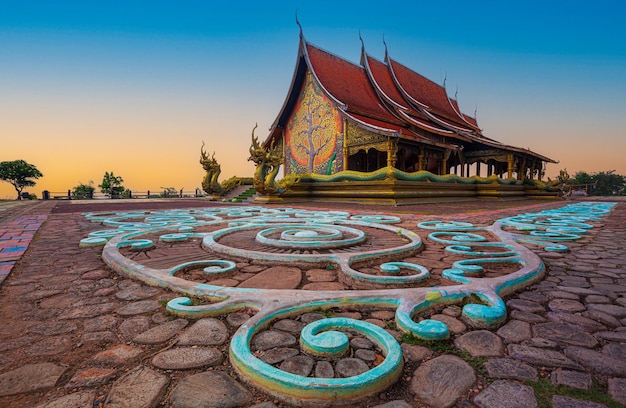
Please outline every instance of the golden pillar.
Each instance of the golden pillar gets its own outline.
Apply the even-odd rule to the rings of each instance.
[[[283,176],[287,176],[286,153],[286,148],[285,133],[285,129],[283,128],[281,133],[282,143],[282,158],[283,172]]]
[[[394,140],[390,137],[388,138],[387,147],[387,167],[395,167],[395,166],[397,159],[396,155],[397,151],[397,146]]]
[[[508,167],[507,171],[508,173],[508,177],[506,178],[512,178],[513,170],[514,159],[513,154],[508,154],[507,157]]]
[[[348,138],[348,125],[347,120],[345,117],[343,120],[343,169],[344,171],[348,170],[349,159]]]
[[[448,160],[451,154],[451,150],[446,149],[443,153],[443,156],[441,164],[441,170],[440,174],[443,175],[449,174],[448,167]]]
[[[418,156],[418,171],[420,171],[424,170],[424,163],[425,153],[424,148],[420,148],[420,152]]]

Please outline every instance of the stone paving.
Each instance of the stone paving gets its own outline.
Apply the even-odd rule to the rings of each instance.
[[[34,220],[45,222],[0,289],[0,407],[285,407],[289,406],[250,387],[235,376],[228,357],[228,342],[235,331],[254,312],[250,310],[194,320],[166,314],[164,304],[179,295],[118,276],[100,260],[101,248],[79,248],[78,241],[89,232],[103,228],[74,213],[57,213],[49,206],[39,207],[19,219],[6,220],[0,227],[32,226]],[[413,344],[403,342],[393,326],[393,314],[386,310],[332,310],[333,317],[342,316],[376,323],[400,340],[405,362],[399,381],[382,393],[358,403],[364,407],[532,407],[536,406],[575,407],[626,406],[626,203],[621,202],[582,239],[570,244],[568,254],[537,250],[547,266],[547,276],[543,280],[506,299],[509,320],[494,330],[477,330],[464,323],[456,306],[433,311],[431,318],[446,322],[452,333],[451,341]],[[267,362],[281,366],[283,370],[304,375],[314,372],[317,377],[354,375],[376,364],[378,349],[361,337],[351,339],[353,354],[334,366],[313,360],[293,345],[302,326],[327,316],[311,312],[292,319],[282,319],[254,339],[255,353]],[[475,212],[471,205],[459,204],[452,215],[438,214],[437,218],[470,221],[478,225],[491,223],[496,219],[528,210],[516,208]],[[435,218],[421,214],[401,206],[399,216],[412,223]],[[311,283],[323,283],[332,278],[318,271]],[[535,204],[533,208],[563,206],[566,202]],[[394,208],[376,210],[393,214]],[[28,235],[13,231],[12,237]],[[446,258],[436,261],[450,264]]]

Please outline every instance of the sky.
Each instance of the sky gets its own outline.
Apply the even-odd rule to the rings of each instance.
[[[383,60],[385,39],[393,59],[440,84],[445,79],[449,95],[456,95],[463,112],[476,115],[485,135],[505,143],[530,149],[560,162],[548,166],[547,175],[553,177],[565,168],[569,173],[611,171],[626,176],[626,3],[619,0],[571,1],[398,1],[394,2],[278,1],[63,1],[0,0],[0,161],[24,159],[44,173],[35,187],[26,189],[40,197],[42,191],[65,192],[80,183],[99,185],[106,170],[124,178],[124,186],[138,192],[158,191],[167,186],[188,191],[200,188],[204,172],[199,163],[201,145],[221,163],[220,182],[232,176],[253,176],[255,166],[247,160],[252,128],[258,123],[257,136],[264,140],[287,95],[296,62],[299,38],[296,13],[308,42],[358,64],[360,55],[359,31],[369,54]],[[14,198],[15,192],[10,184],[0,181],[0,199]]]

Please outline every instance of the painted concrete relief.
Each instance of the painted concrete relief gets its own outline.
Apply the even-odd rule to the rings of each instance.
[[[308,173],[329,174],[342,170],[343,123],[340,114],[329,99],[315,82],[311,74],[307,72],[307,77],[304,83],[294,110],[286,126],[285,132],[286,148],[286,173],[304,174]]]

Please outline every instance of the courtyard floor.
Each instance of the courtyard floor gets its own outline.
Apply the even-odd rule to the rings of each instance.
[[[288,403],[246,383],[233,369],[229,355],[229,341],[255,310],[238,310],[203,319],[173,315],[165,310],[167,302],[182,295],[123,276],[108,267],[102,259],[102,247],[79,247],[80,240],[104,227],[85,218],[84,212],[115,212],[254,205],[217,203],[194,199],[180,200],[86,201],[43,201],[0,205],[0,407],[291,407]],[[578,241],[566,243],[569,252],[549,252],[531,245],[547,267],[545,278],[505,298],[508,316],[505,323],[487,330],[470,327],[457,305],[430,309],[426,318],[445,322],[450,331],[450,341],[424,342],[402,335],[394,323],[394,312],[383,308],[360,309],[335,307],[316,313],[306,313],[272,322],[271,334],[254,339],[254,355],[283,370],[308,376],[350,377],[364,361],[369,370],[379,364],[380,349],[357,336],[351,340],[350,365],[328,364],[310,358],[292,342],[306,324],[330,315],[368,322],[384,329],[400,344],[404,361],[399,379],[388,388],[348,406],[399,408],[404,407],[613,407],[626,406],[626,200],[610,200],[618,204]],[[579,200],[451,203],[429,204],[393,208],[342,204],[288,206],[315,211],[347,211],[351,214],[386,214],[400,217],[400,226],[419,234],[426,248],[420,253],[423,265],[432,270],[437,286],[446,284],[440,272],[459,259],[457,254],[434,255],[437,245],[427,240],[427,232],[415,227],[419,222],[437,220],[466,222],[485,227],[504,217],[561,207]],[[218,283],[225,287],[283,288],[295,274],[297,281],[292,290],[355,290],[328,270],[290,265],[267,267],[257,262],[237,261],[237,273]],[[155,249],[153,253],[169,261],[182,259],[194,250],[190,244]],[[148,266],[163,263],[155,256],[129,252],[125,254]],[[273,282],[262,275],[269,269],[286,277]],[[367,245],[376,245],[375,231]],[[190,271],[188,279],[200,279]]]

